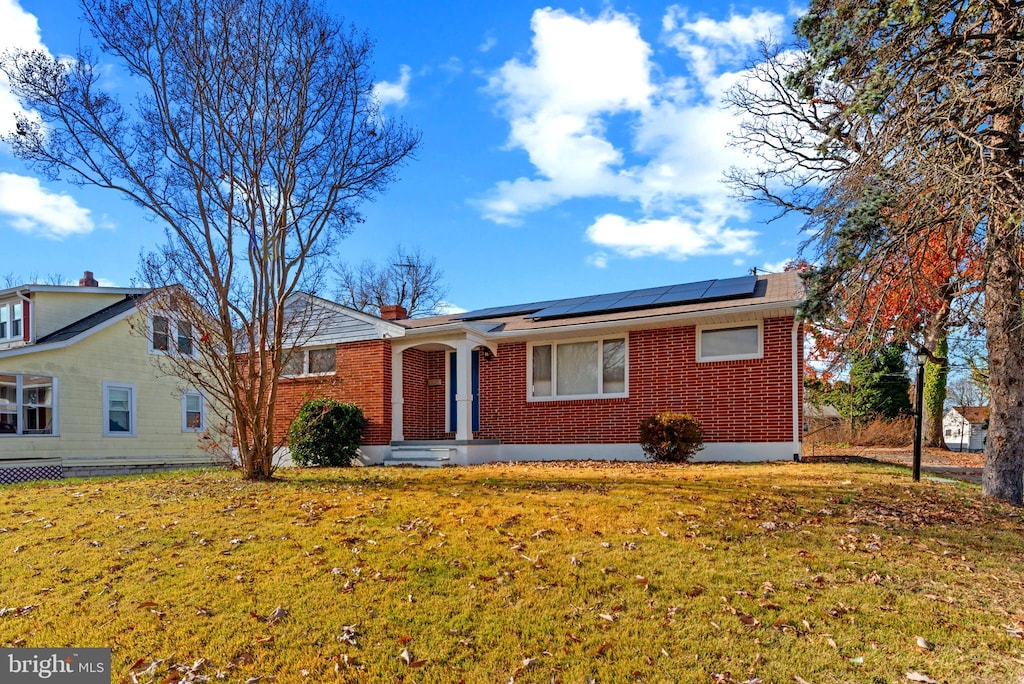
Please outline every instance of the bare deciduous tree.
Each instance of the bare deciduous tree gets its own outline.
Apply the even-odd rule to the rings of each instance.
[[[369,260],[362,262],[357,269],[344,264],[337,268],[339,284],[337,297],[341,303],[357,310],[379,315],[382,306],[399,305],[406,309],[409,317],[440,314],[448,290],[443,283],[443,272],[437,267],[436,260],[423,254],[420,248],[407,249],[397,244],[383,264],[377,264]]]
[[[107,72],[87,48],[70,60],[56,60],[41,52],[7,51],[0,64],[23,108],[33,114],[19,118],[3,140],[34,168],[74,183],[116,190],[147,211],[166,231],[166,244],[145,257],[141,276],[166,298],[160,305],[195,334],[189,354],[167,354],[164,362],[223,401],[232,418],[233,438],[245,475],[258,480],[271,476],[275,446],[273,411],[281,368],[289,343],[302,342],[304,320],[286,311],[286,300],[300,289],[316,287],[334,242],[359,221],[358,204],[382,192],[418,142],[418,133],[382,116],[372,96],[371,40],[305,0],[82,0],[83,19],[103,53],[125,68],[138,92],[129,105],[101,88]]]
[[[878,5],[860,0],[814,0],[795,30],[805,43],[790,51],[771,51],[753,86],[742,89],[733,103],[751,116],[740,143],[762,162],[756,172],[732,174],[739,192],[785,211],[802,211],[809,217],[810,245],[821,266],[811,281],[811,313],[828,308],[842,284],[879,278],[879,268],[899,261],[914,242],[942,232],[953,245],[968,244],[981,261],[977,283],[984,296],[984,317],[990,363],[991,419],[983,479],[983,493],[1020,505],[1024,494],[1024,390],[1024,321],[1022,317],[1024,182],[1024,20],[1020,2],[946,0]]]

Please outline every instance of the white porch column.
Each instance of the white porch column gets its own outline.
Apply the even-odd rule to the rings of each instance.
[[[456,355],[456,440],[472,440],[472,407],[473,401],[471,381],[472,344],[468,340],[461,340],[455,343]]]
[[[403,407],[404,403],[403,388],[403,350],[392,346],[391,382],[392,396],[391,441],[402,441],[404,437],[404,418]]]

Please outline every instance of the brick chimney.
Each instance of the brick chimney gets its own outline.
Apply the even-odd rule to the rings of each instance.
[[[386,305],[381,307],[380,312],[380,316],[382,319],[391,321],[404,319],[408,318],[408,312],[402,305]]]
[[[80,279],[78,283],[79,287],[99,287],[99,283],[94,277],[93,271],[85,271],[83,278]]]

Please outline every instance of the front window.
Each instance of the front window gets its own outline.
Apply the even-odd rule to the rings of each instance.
[[[699,361],[719,361],[752,359],[761,358],[762,354],[761,327],[760,323],[742,325],[726,326],[705,326],[697,328],[698,344],[697,356]]]
[[[597,398],[627,395],[627,347],[625,338],[612,338],[600,340],[593,340],[533,345],[530,354],[530,397],[537,400],[571,398]]]
[[[281,375],[288,377],[307,375],[323,375],[334,374],[336,369],[336,352],[334,346],[325,348],[303,349],[296,349],[290,350],[282,366]]]
[[[11,435],[49,435],[56,434],[56,398],[57,378],[24,374],[0,374],[0,436]]]
[[[126,384],[103,383],[103,405],[104,411],[103,424],[104,428],[103,432],[104,436],[134,436],[136,432],[135,386]]]

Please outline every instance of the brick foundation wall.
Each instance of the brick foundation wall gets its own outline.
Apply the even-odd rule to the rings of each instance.
[[[491,362],[481,361],[481,429],[476,436],[516,444],[635,443],[639,419],[664,410],[684,411],[702,420],[706,442],[787,442],[793,440],[792,402],[792,317],[764,320],[764,354],[762,359],[700,363],[696,362],[696,327],[690,326],[638,331],[629,334],[629,398],[527,402],[527,343],[500,344],[497,356]],[[798,343],[802,343],[802,330],[798,332]]]
[[[309,400],[328,397],[344,402],[354,403],[361,408],[368,422],[362,443],[369,445],[385,445],[390,442],[391,430],[391,348],[387,340],[370,340],[336,345],[336,373],[331,375],[281,379],[274,408],[275,439],[283,445],[288,428],[302,404]]]

